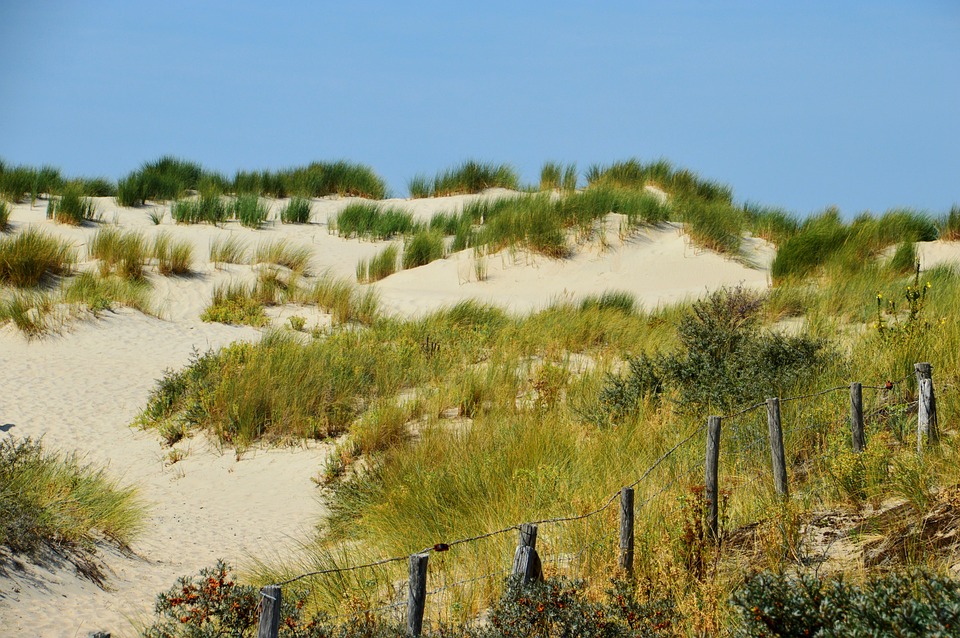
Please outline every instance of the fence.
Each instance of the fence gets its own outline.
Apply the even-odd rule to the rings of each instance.
[[[722,487],[726,480],[737,487],[768,478],[756,470],[750,479],[743,476],[758,466],[765,447],[770,452],[771,486],[776,497],[786,499],[791,493],[786,450],[802,436],[821,441],[836,433],[836,426],[848,423],[851,449],[860,454],[867,446],[865,422],[917,410],[916,453],[939,443],[937,409],[930,363],[919,363],[915,365],[917,391],[915,399],[902,387],[911,377],[872,386],[857,382],[798,397],[770,398],[723,416],[712,416],[665,452],[633,482],[611,495],[601,506],[581,514],[525,522],[471,537],[439,543],[408,556],[391,557],[359,565],[313,570],[261,589],[258,638],[278,638],[284,586],[317,577],[335,578],[344,592],[361,577],[368,590],[378,591],[378,598],[357,600],[356,609],[330,619],[344,621],[356,618],[390,617],[405,622],[408,635],[420,637],[428,604],[439,610],[461,607],[473,596],[491,593],[503,578],[512,574],[526,582],[542,578],[548,568],[572,574],[588,574],[595,561],[614,563],[625,573],[632,573],[635,555],[634,514],[701,468],[677,465],[675,454],[706,430],[703,472],[706,535],[715,542],[720,534],[719,506]],[[833,405],[834,419],[811,418],[809,424],[784,418],[784,407],[850,392],[845,408]],[[459,578],[447,563],[451,551],[473,551],[473,564],[483,566],[482,573]],[[663,467],[673,476],[640,502],[636,501],[636,488]],[[727,443],[734,464],[721,476],[721,432],[731,430]],[[874,409],[864,412],[863,390],[877,392]],[[762,407],[765,411],[766,428],[762,435],[753,435]],[[508,534],[516,532],[518,540],[515,548],[504,544]],[[617,536],[593,533],[614,528]],[[895,432],[899,440],[906,440],[903,430]],[[596,543],[597,535],[610,542]]]

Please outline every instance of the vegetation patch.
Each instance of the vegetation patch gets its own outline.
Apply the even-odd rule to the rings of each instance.
[[[14,235],[0,238],[0,284],[22,288],[36,286],[49,277],[69,273],[76,262],[76,253],[68,242],[52,237],[31,227]]]

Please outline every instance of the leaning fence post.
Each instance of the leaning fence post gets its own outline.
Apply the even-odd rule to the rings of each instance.
[[[520,536],[513,563],[513,574],[522,577],[522,584],[526,585],[535,580],[539,580],[542,575],[542,564],[536,549],[536,544],[538,528],[533,524],[521,524],[520,529]]]
[[[932,365],[928,363],[916,363],[915,368],[919,388],[918,405],[918,453],[922,452],[924,437],[928,446],[938,444],[939,438],[935,396],[932,379]]]
[[[788,483],[785,460],[785,452],[783,442],[780,403],[779,398],[774,397],[766,399],[768,423],[769,441],[773,471],[774,483],[777,494],[788,497]]]
[[[625,487],[621,489],[620,510],[620,540],[619,544],[620,552],[620,567],[628,574],[632,574],[633,570],[634,546],[634,489],[630,487]]]
[[[850,402],[851,408],[850,415],[852,446],[854,452],[859,453],[863,451],[865,447],[864,422],[863,411],[862,384],[858,382],[852,382],[850,385]]]
[[[410,555],[409,562],[408,596],[407,607],[407,634],[412,637],[417,637],[421,635],[425,607],[428,553]]]
[[[270,585],[261,589],[260,614],[257,638],[278,638],[279,634],[279,626],[281,611],[282,596],[280,586],[274,585]]]
[[[721,426],[722,418],[718,416],[709,416],[708,421],[708,429],[706,445],[705,478],[705,495],[707,510],[707,529],[709,537],[714,540],[719,538],[718,503],[718,468]]]

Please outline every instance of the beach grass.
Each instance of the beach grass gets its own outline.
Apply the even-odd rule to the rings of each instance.
[[[137,279],[143,277],[143,269],[151,254],[151,250],[143,234],[135,231],[124,231],[114,226],[104,226],[93,235],[88,246],[88,254],[99,261],[99,267],[101,275],[106,275],[112,272],[124,278]]]
[[[296,245],[285,239],[261,242],[256,246],[253,256],[252,264],[273,264],[286,267],[295,272],[306,274],[310,265],[311,253],[309,247]]]
[[[170,233],[161,232],[154,237],[152,254],[157,263],[157,270],[163,275],[186,275],[190,273],[193,259],[193,246],[186,240],[175,240]]]
[[[513,190],[519,190],[519,178],[514,168],[507,164],[500,164],[468,160],[436,174],[431,183],[427,177],[420,175],[413,178],[408,184],[412,197],[437,197],[461,194],[479,193],[490,188],[503,188]]]
[[[406,243],[403,250],[402,262],[404,270],[414,268],[428,264],[445,256],[445,248],[442,235],[428,230],[422,230],[411,237]]]
[[[578,176],[577,169],[575,164],[565,164],[558,162],[549,161],[544,163],[541,169],[539,188],[542,191],[559,191],[572,192],[576,190],[578,181]]]
[[[357,266],[357,281],[360,283],[370,283],[378,281],[387,277],[393,274],[397,271],[397,266],[400,254],[399,248],[395,244],[391,244],[369,259],[361,260]]]
[[[419,227],[413,220],[412,214],[398,207],[384,207],[372,202],[356,202],[348,205],[332,220],[331,225],[340,236],[348,238],[362,238],[379,240],[388,239],[413,232]]]
[[[248,259],[248,246],[239,236],[231,234],[231,235],[217,237],[212,240],[210,246],[210,261],[216,264],[222,264],[226,263],[237,264],[246,264]]]
[[[114,274],[102,275],[89,272],[80,272],[65,282],[61,292],[63,302],[77,306],[81,310],[87,310],[96,315],[101,311],[111,309],[118,305],[135,309],[146,314],[155,314],[151,298],[152,289],[146,278],[129,278]]]
[[[410,197],[415,199],[431,197],[432,192],[432,182],[428,176],[423,174],[418,174],[408,180],[407,186]]]
[[[266,205],[258,195],[250,194],[240,194],[231,202],[230,211],[232,218],[239,221],[242,226],[255,229],[261,228],[268,218],[269,211]]]
[[[206,192],[195,198],[178,200],[174,202],[171,208],[171,215],[176,223],[184,224],[208,223],[221,226],[228,218],[229,210],[222,196],[214,192]]]
[[[64,190],[60,196],[49,200],[47,210],[47,217],[59,223],[78,226],[97,218],[97,210],[93,201],[84,195],[80,185],[71,182]]]
[[[264,312],[264,305],[259,296],[256,284],[250,285],[240,283],[229,283],[216,286],[214,290],[211,302],[200,316],[203,321],[230,324],[244,324],[258,327],[266,325],[269,321]]]
[[[293,197],[284,207],[281,211],[280,216],[281,222],[287,224],[304,224],[309,223],[311,215],[311,205],[310,200],[302,197]]]
[[[106,538],[122,547],[127,547],[141,529],[145,521],[146,509],[136,489],[122,485],[107,474],[104,469],[85,462],[80,456],[59,454],[45,450],[40,441],[7,437],[0,441],[0,530],[0,545],[9,548],[15,555],[38,556],[43,548],[92,552],[98,538]]]
[[[0,238],[0,284],[8,285],[20,288],[34,287],[54,276],[68,274],[76,262],[76,252],[69,242],[53,237],[33,228],[28,228],[21,232]]]
[[[7,201],[0,199],[0,233],[6,233],[10,226],[9,221],[11,213],[11,206]]]

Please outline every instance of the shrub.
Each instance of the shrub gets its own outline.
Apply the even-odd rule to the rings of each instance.
[[[21,233],[8,237],[0,237],[0,283],[21,288],[35,286],[48,276],[68,274],[76,260],[75,252],[69,243],[49,236],[29,227]]]
[[[738,611],[741,623],[734,633],[740,636],[911,636],[954,635],[960,623],[960,583],[951,579],[920,571],[906,574],[894,573],[873,577],[860,584],[851,583],[841,578],[820,578],[815,575],[790,576],[762,573],[748,579],[731,597],[732,606]]]
[[[405,246],[402,260],[404,269],[409,269],[428,264],[444,257],[444,249],[443,238],[439,234],[428,231],[420,231]]]
[[[80,225],[86,221],[93,220],[96,216],[96,208],[92,200],[83,196],[82,190],[75,184],[70,184],[60,197],[49,201],[47,211],[47,217],[53,219],[58,222],[73,225]]]
[[[120,486],[101,469],[85,464],[75,455],[65,456],[45,451],[40,442],[29,439],[18,440],[8,437],[0,441],[0,546],[6,546],[16,554],[35,555],[42,547],[61,548],[92,551],[97,537],[101,535],[121,545],[126,545],[134,536],[142,524],[144,510],[134,488]]]
[[[259,229],[266,220],[269,212],[267,207],[260,199],[258,195],[248,194],[242,194],[234,199],[231,208],[232,217],[240,222],[243,226],[255,229]]]
[[[154,240],[153,255],[157,262],[158,271],[163,275],[184,275],[190,272],[194,247],[187,241],[175,241],[169,233],[162,232],[157,234]]]
[[[281,211],[280,216],[282,223],[289,223],[304,224],[309,223],[311,212],[311,205],[309,200],[301,197],[293,197],[290,201]]]
[[[758,323],[765,297],[739,287],[733,289],[721,289],[694,304],[689,312],[682,317],[677,328],[680,348],[673,352],[630,359],[630,369],[626,379],[609,375],[600,394],[600,405],[614,420],[633,411],[643,396],[656,395],[661,389],[674,388],[682,394],[681,404],[696,410],[710,409],[725,411],[739,404],[780,393],[815,377],[824,369],[833,352],[825,342],[805,336],[792,337],[773,332],[761,332]]]

